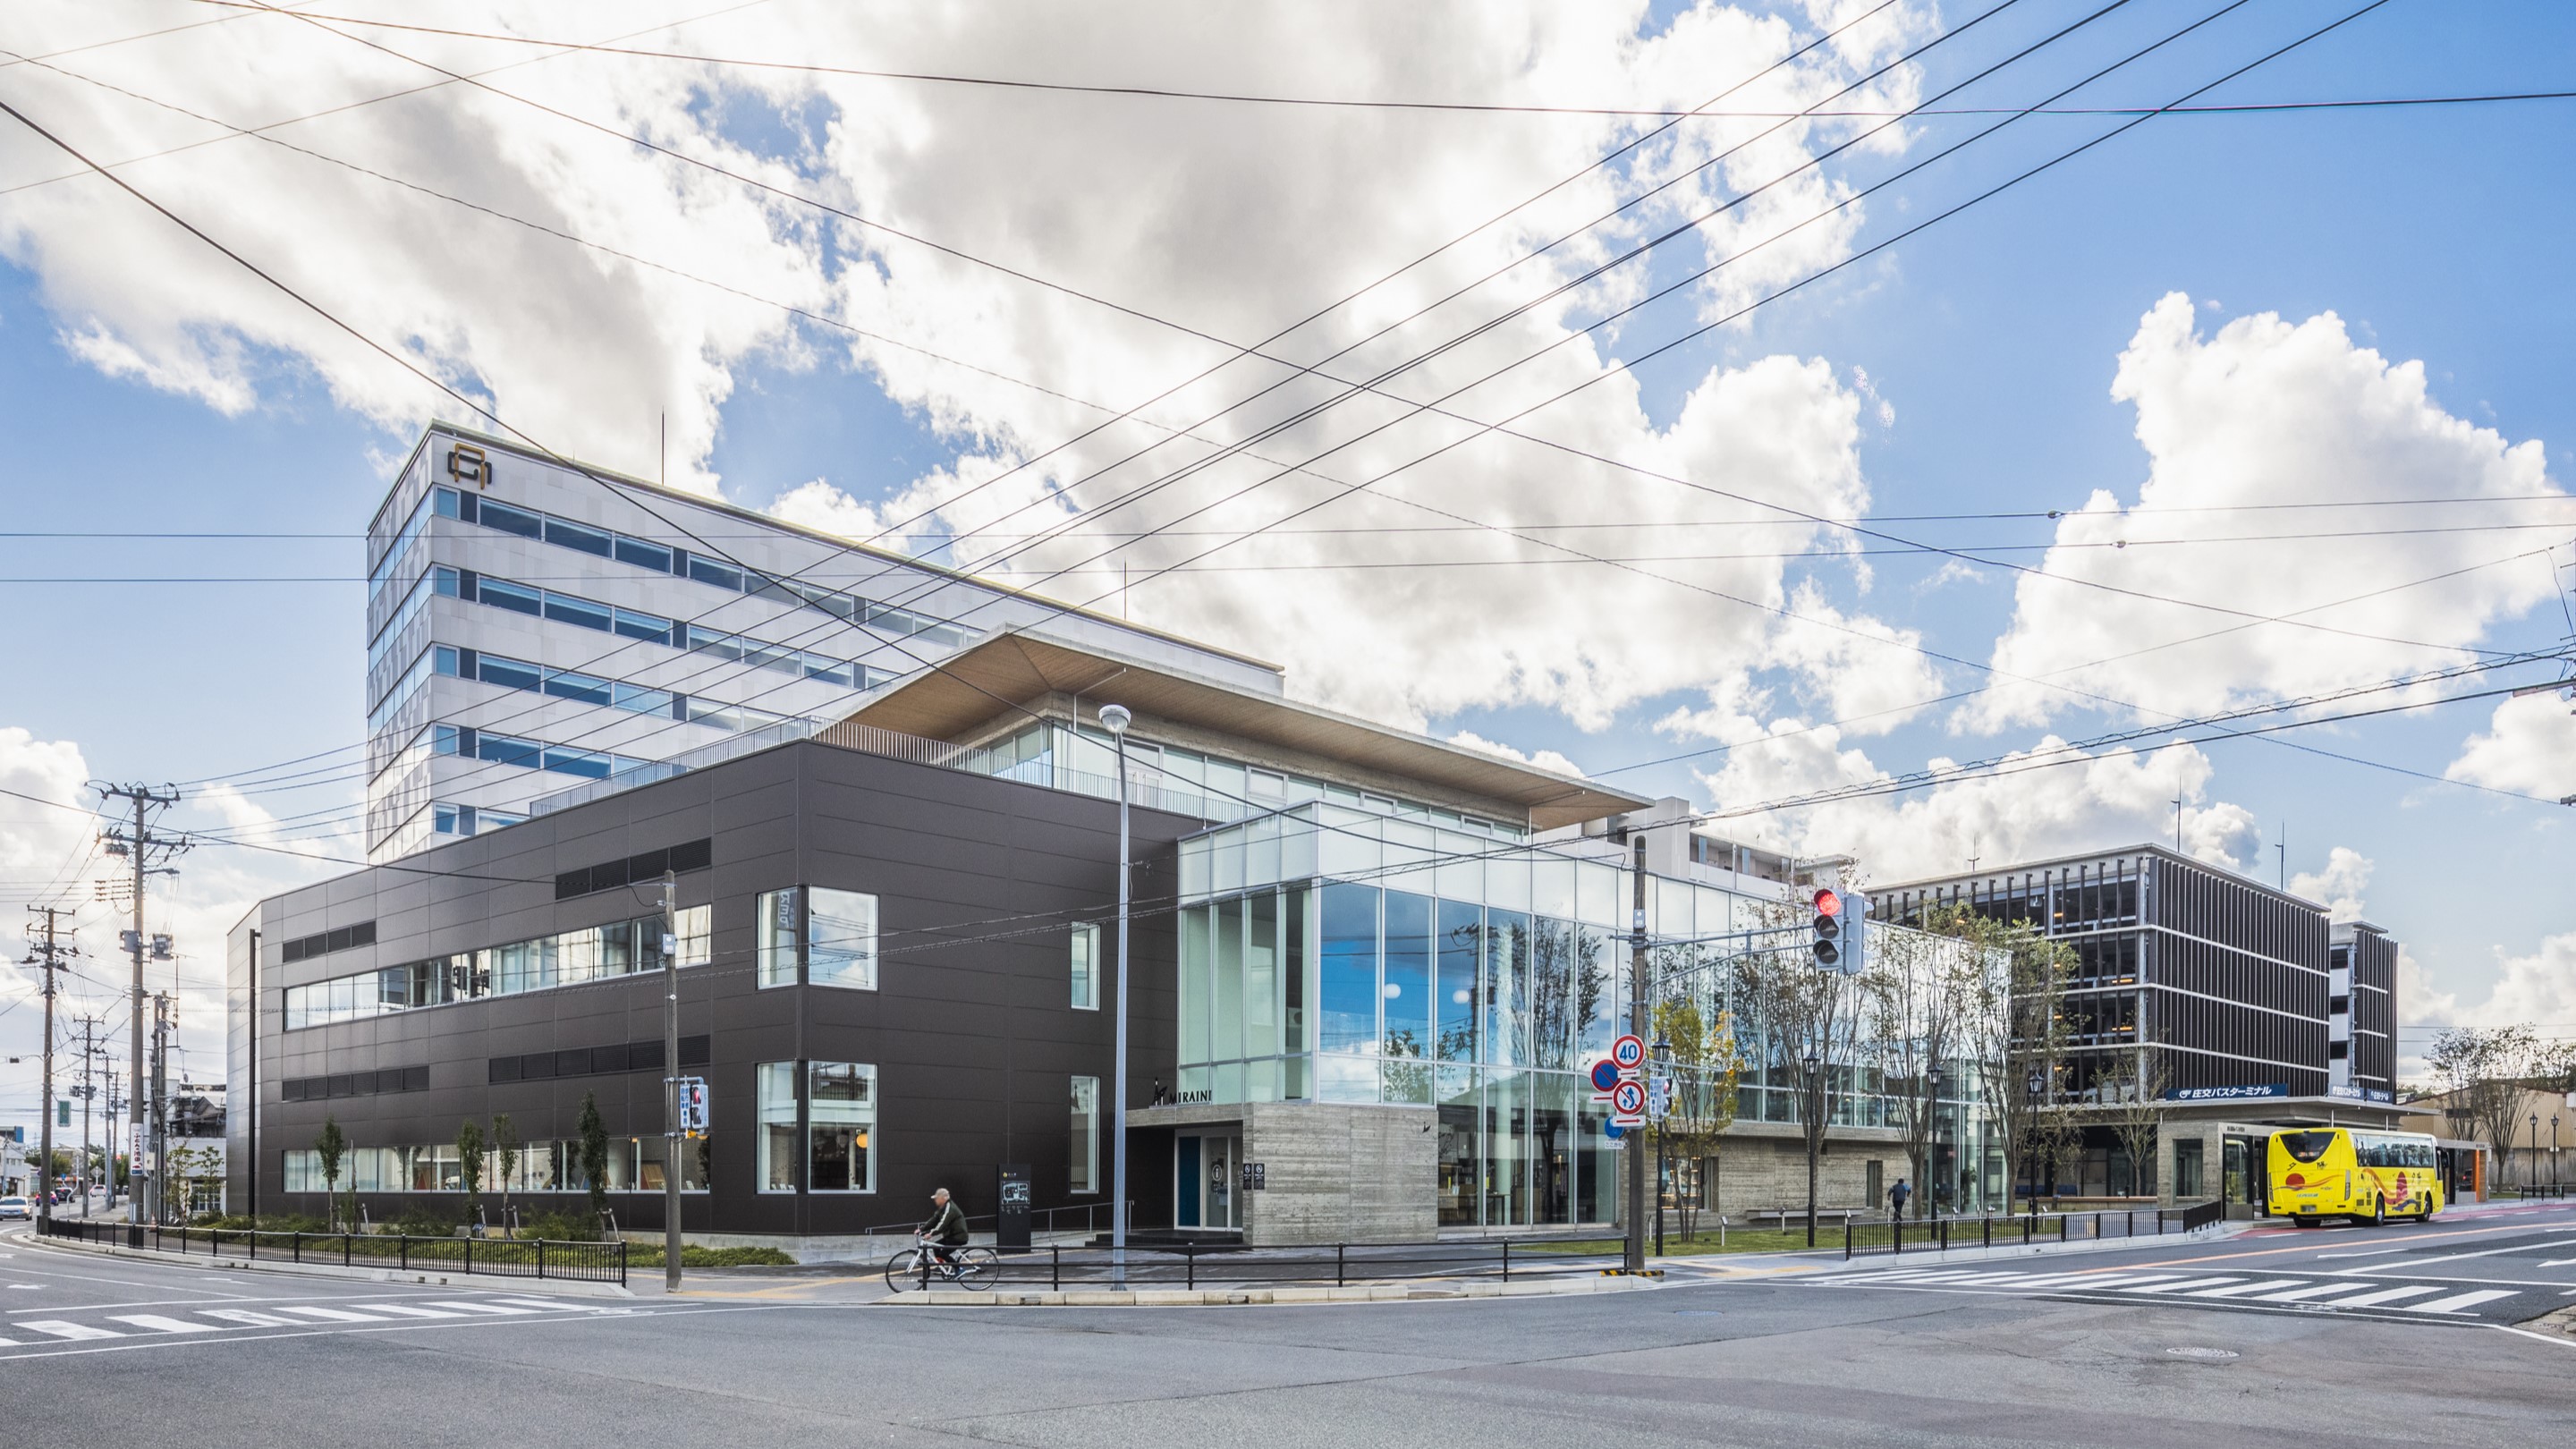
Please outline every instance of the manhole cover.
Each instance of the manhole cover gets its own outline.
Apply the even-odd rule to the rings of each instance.
[[[2238,1352],[2212,1347],[2188,1346],[2167,1348],[2168,1355],[2192,1360],[2213,1361],[2231,1360],[2239,1357]]]

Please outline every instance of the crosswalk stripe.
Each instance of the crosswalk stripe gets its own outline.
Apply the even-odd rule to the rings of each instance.
[[[2514,1296],[2513,1291],[2488,1289],[2457,1294],[2430,1302],[2405,1305],[2408,1311],[2432,1313],[2457,1313],[2485,1302]]]
[[[2179,1292],[2200,1288],[2212,1287],[2240,1281],[2231,1276],[2187,1278],[2178,1282],[2173,1282],[2129,1285],[2113,1291],[2131,1293],[2156,1293]]]
[[[264,1327],[304,1326],[297,1321],[251,1310],[237,1309],[206,1309],[198,1311],[204,1316],[246,1326]]]
[[[157,1315],[136,1314],[132,1315],[110,1315],[112,1320],[163,1333],[201,1333],[222,1331],[214,1325],[190,1322]]]
[[[489,1315],[524,1315],[536,1313],[537,1309],[484,1302],[446,1300],[433,1302],[430,1306],[460,1310],[469,1313]]]
[[[459,1319],[467,1316],[461,1313],[395,1303],[359,1303],[350,1306],[372,1312],[399,1315],[405,1317],[435,1319]]]
[[[281,1312],[329,1321],[364,1322],[381,1322],[386,1321],[382,1315],[315,1306],[287,1306],[280,1308]]]
[[[2440,1291],[2435,1287],[2419,1286],[2388,1288],[2377,1292],[2365,1293],[2357,1297],[2338,1299],[2326,1306],[2340,1308],[2358,1306],[2372,1306],[2396,1302],[2405,1298],[2419,1296]]]
[[[2263,1294],[2260,1301],[2285,1302],[2295,1302],[2354,1291],[2360,1285],[2348,1281],[2314,1285],[2283,1292]]]
[[[511,1303],[529,1306],[544,1311],[565,1311],[586,1310],[589,1305],[536,1297],[515,1295],[492,1300],[498,1303]]]
[[[126,1336],[119,1331],[55,1320],[20,1322],[13,1327],[40,1332],[59,1339],[74,1340],[110,1339]]]
[[[2263,1280],[2195,1291],[2187,1295],[2197,1298],[2225,1298],[2271,1290],[2294,1287],[2305,1281],[2300,1279]]]

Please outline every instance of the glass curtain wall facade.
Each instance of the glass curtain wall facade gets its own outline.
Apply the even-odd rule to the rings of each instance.
[[[1630,987],[1625,922],[1634,885],[1617,852],[1600,844],[1530,847],[1317,801],[1192,836],[1180,850],[1178,1097],[1184,1103],[1306,1101],[1421,1106],[1436,1112],[1439,1216],[1444,1225],[1516,1226],[1611,1221],[1620,1184],[1605,1114],[1583,1074],[1623,1028]],[[1649,876],[1650,990],[1659,999],[1691,998],[1710,1024],[1726,1018],[1742,1061],[1737,1119],[1796,1122],[1803,1099],[1794,1054],[1765,1038],[1757,973],[1745,969],[1748,934],[1785,923],[1785,905],[1686,880]],[[1832,1124],[1890,1127],[1903,1109],[1882,1093],[1875,1044],[1852,1028],[1824,1066]],[[1939,1136],[1948,1160],[1967,1162],[1963,1195],[1981,1198],[1987,1149],[1982,1110],[1964,1099],[1947,1104]]]

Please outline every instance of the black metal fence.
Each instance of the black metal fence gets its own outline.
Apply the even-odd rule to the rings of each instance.
[[[416,1236],[357,1232],[319,1233],[138,1225],[128,1223],[54,1218],[43,1224],[48,1236],[122,1247],[207,1256],[442,1272],[479,1276],[627,1283],[627,1244],[622,1241],[597,1242]]]
[[[1230,1243],[1130,1245],[1123,1278],[1129,1288],[1206,1290],[1306,1285],[1347,1287],[1387,1281],[1522,1282],[1569,1276],[1594,1277],[1620,1264],[1623,1250],[1617,1239],[1575,1238],[1467,1240],[1384,1244],[1340,1244],[1293,1248],[1253,1248]],[[1089,1291],[1113,1287],[1119,1275],[1110,1249],[1041,1247],[999,1257],[995,1286]]]
[[[2182,1209],[2109,1210],[2096,1212],[1847,1222],[1844,1255],[1938,1251],[1961,1248],[2159,1236],[2190,1231],[2223,1218],[2224,1204],[2210,1203]]]

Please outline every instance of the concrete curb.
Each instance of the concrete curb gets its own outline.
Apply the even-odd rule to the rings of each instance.
[[[31,1236],[22,1241],[25,1247],[99,1257],[120,1258],[200,1270],[255,1272],[346,1281],[461,1288],[486,1287],[511,1292],[511,1285],[533,1285],[517,1291],[540,1292],[545,1296],[634,1297],[632,1290],[618,1284],[564,1279],[464,1273],[287,1262],[226,1256],[196,1256],[60,1239],[44,1239]]]
[[[1563,1296],[1640,1291],[1660,1285],[1657,1280],[1605,1275],[1599,1277],[1543,1280],[1528,1283],[1416,1281],[1345,1286],[1281,1287],[1244,1286],[1193,1290],[1149,1289],[1028,1290],[1002,1285],[990,1291],[942,1289],[896,1294],[878,1301],[881,1305],[1030,1307],[1035,1306],[1097,1307],[1116,1306],[1272,1306],[1333,1303],[1431,1301]]]

